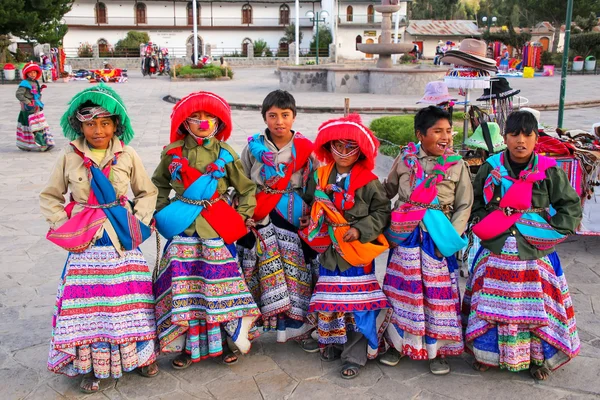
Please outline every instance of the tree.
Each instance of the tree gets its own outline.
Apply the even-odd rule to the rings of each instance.
[[[482,36],[482,39],[488,42],[492,42],[497,41],[502,43],[508,46],[511,46],[516,49],[519,56],[522,54],[522,50],[526,43],[530,41],[532,36],[529,32],[517,32],[511,22],[509,21],[507,30],[499,32],[491,32],[485,31]]]
[[[551,22],[555,30],[554,39],[552,45],[552,51],[556,52],[558,48],[559,36],[561,29],[561,25],[565,23],[566,17],[566,0],[521,0],[522,7],[528,9],[532,14],[537,22],[547,21]],[[600,0],[578,0],[573,3],[574,8],[573,11],[574,15],[588,15],[596,10],[600,9]]]
[[[575,19],[575,24],[577,25],[572,27],[572,34],[576,34],[588,32],[592,32],[595,27],[599,25],[598,23],[598,19],[595,14],[596,13],[591,12],[586,19],[585,17],[577,16]]]
[[[71,8],[73,0],[2,0],[0,3],[0,35],[4,35],[11,34],[29,40],[36,41],[39,36],[46,35],[51,31],[55,30],[56,26],[63,17]]]
[[[594,55],[596,57],[600,56],[600,32],[587,32],[571,36],[570,47],[576,54],[581,56],[585,58],[590,55]]]
[[[267,42],[263,39],[258,39],[254,40],[253,44],[254,48],[254,56],[257,57],[261,57],[266,50],[268,50],[268,46]]]
[[[125,49],[139,49],[141,44],[149,43],[150,39],[148,33],[144,32],[134,31],[128,31],[126,37],[118,41],[115,45],[115,49],[119,51]]]
[[[333,42],[332,34],[329,28],[326,25],[322,24],[319,27],[319,55],[326,53],[328,54],[329,45]],[[316,40],[317,36],[315,35],[312,39],[310,46],[310,53],[316,53]],[[322,49],[328,50],[325,52],[324,53]]]
[[[284,36],[283,38],[288,44],[295,43],[295,24],[293,23],[285,27],[284,32]],[[301,43],[303,38],[303,32],[299,30],[299,43]]]

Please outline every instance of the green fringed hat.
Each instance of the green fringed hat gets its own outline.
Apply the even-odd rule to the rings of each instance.
[[[475,131],[465,142],[466,146],[473,148],[479,148],[488,151],[490,154],[499,152],[503,150],[507,147],[501,134],[499,125],[494,122],[482,122]]]
[[[110,114],[118,117],[118,121],[116,134],[126,145],[133,139],[134,134],[126,108],[120,96],[110,87],[102,83],[97,85],[82,91],[73,97],[69,103],[69,108],[62,117],[60,123],[65,137],[70,140],[74,140],[82,135],[81,122],[76,118],[77,113],[86,102],[90,102],[107,110]]]

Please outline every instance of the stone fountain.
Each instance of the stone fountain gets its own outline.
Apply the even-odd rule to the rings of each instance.
[[[381,43],[358,44],[358,50],[364,53],[380,55],[376,64],[352,65],[327,64],[304,66],[279,66],[280,88],[291,91],[340,92],[338,93],[365,93],[395,95],[413,95],[423,93],[427,82],[443,79],[445,75],[445,69],[427,67],[422,65],[412,66],[393,66],[391,54],[406,53],[413,49],[413,45],[409,43],[392,43],[391,37],[392,31],[392,14],[400,9],[399,2],[404,2],[412,0],[382,0],[382,4],[374,7],[376,11],[383,13]]]
[[[407,53],[413,49],[413,45],[408,43],[392,43],[392,14],[396,12],[400,9],[399,0],[382,0],[382,4],[374,7],[375,11],[382,13],[382,19],[381,26],[382,30],[381,37],[381,43],[365,43],[357,45],[358,50],[367,54],[378,54],[377,68],[392,68],[392,54]]]

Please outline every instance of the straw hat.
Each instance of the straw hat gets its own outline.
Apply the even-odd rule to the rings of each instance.
[[[448,50],[441,59],[445,63],[449,63],[460,66],[464,66],[476,68],[493,71],[497,71],[496,62],[495,60],[486,57],[487,51],[487,46],[485,41],[474,39],[465,39],[460,43],[459,50]]]
[[[437,105],[451,101],[455,101],[456,99],[449,95],[448,88],[445,82],[441,81],[434,81],[427,83],[424,95],[417,103],[418,104],[422,103],[427,104]]]
[[[507,147],[501,134],[499,125],[494,122],[482,122],[477,128],[472,136],[465,140],[465,144],[469,147],[483,149],[489,152],[490,154],[499,152],[503,150]]]

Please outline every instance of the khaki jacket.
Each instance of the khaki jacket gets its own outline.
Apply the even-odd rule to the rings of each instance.
[[[453,226],[459,235],[465,232],[473,203],[473,189],[469,171],[465,162],[462,160],[447,170],[447,175],[444,180],[437,184],[439,202],[441,206],[448,205],[452,206],[452,211],[449,216]],[[384,182],[384,187],[389,199],[393,199],[397,194],[399,197],[395,204],[395,208],[403,204],[402,199],[409,199],[413,189],[410,184],[410,180],[411,170],[402,162],[402,153],[395,160],[388,177]],[[427,155],[421,147],[417,157],[426,174],[430,174],[437,162],[437,157]],[[425,229],[422,222],[420,228]]]
[[[90,191],[90,183],[87,168],[83,165],[83,160],[69,144],[60,154],[53,171],[46,186],[40,194],[40,209],[52,229],[56,229],[68,220],[65,210],[65,195],[69,192],[72,199],[78,203],[87,204]],[[133,148],[122,145],[119,139],[115,136],[112,140],[104,158],[98,167],[102,169],[113,160],[115,154],[121,152],[116,165],[112,166],[109,178],[115,189],[117,197],[127,195],[130,187],[133,194],[133,209],[128,203],[124,206],[144,223],[149,224],[152,218],[156,203],[158,191],[150,179],[140,158]],[[100,238],[106,230],[112,242],[119,253],[123,252],[117,236],[109,220],[107,220],[97,234],[94,240]],[[70,143],[92,160],[93,159],[87,141],[81,137]],[[71,215],[75,215],[83,210],[83,206],[76,204]]]

